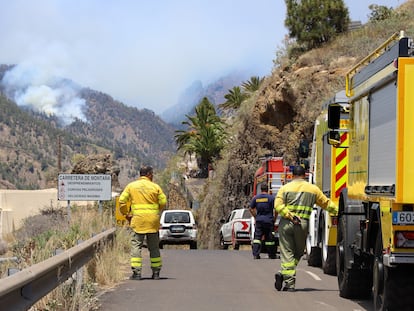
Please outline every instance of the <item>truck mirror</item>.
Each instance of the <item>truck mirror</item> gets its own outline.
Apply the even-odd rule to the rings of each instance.
[[[333,145],[334,147],[338,147],[340,144],[340,133],[337,131],[331,130],[333,131],[329,131],[329,135],[327,137],[327,141],[329,145]]]
[[[333,130],[338,129],[339,129],[340,125],[340,120],[341,106],[337,104],[333,104],[328,106],[328,128]]]

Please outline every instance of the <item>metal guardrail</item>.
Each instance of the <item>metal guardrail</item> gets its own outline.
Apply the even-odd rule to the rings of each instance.
[[[116,228],[111,228],[78,245],[48,259],[0,280],[0,305],[2,309],[6,306],[8,311],[16,311],[27,310],[36,302],[70,277],[75,272],[92,259],[96,252],[101,249],[105,241],[113,238]]]

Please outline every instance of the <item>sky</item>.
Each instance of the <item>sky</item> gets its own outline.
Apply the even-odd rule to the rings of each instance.
[[[284,23],[286,9],[284,0],[73,0],[0,0],[0,64],[19,64],[7,77],[8,86],[25,90],[15,95],[18,103],[37,102],[40,109],[52,114],[65,110],[67,114],[83,118],[81,110],[83,102],[76,94],[76,89],[68,86],[64,88],[50,87],[52,77],[62,77],[70,79],[82,86],[106,93],[129,106],[148,109],[160,114],[169,107],[176,105],[179,95],[197,79],[205,86],[230,72],[242,70],[257,76],[265,76],[271,73],[277,49],[283,46],[282,42],[287,33]],[[344,0],[350,11],[351,20],[367,21],[370,11],[367,7],[373,3],[395,8],[407,0]]]

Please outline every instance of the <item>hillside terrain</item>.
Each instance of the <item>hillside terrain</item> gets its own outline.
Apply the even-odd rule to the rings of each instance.
[[[84,102],[83,110],[84,120],[76,118],[70,124],[63,124],[58,115],[50,115],[24,107],[18,106],[13,99],[13,93],[8,92],[0,83],[0,188],[7,189],[39,189],[54,186],[57,179],[58,172],[65,173],[69,172],[77,160],[91,154],[110,154],[113,160],[120,169],[119,177],[121,185],[125,185],[129,181],[137,176],[139,166],[143,163],[150,164],[159,169],[165,167],[167,160],[175,151],[173,137],[175,129],[166,123],[151,111],[146,109],[140,110],[126,106],[106,94],[83,87],[79,92],[79,96]],[[0,70],[0,82],[4,75],[12,66],[1,65]]]
[[[264,84],[254,97],[244,102],[233,122],[231,131],[232,140],[223,155],[223,159],[216,164],[216,177],[212,180],[207,181],[201,207],[197,212],[202,248],[217,248],[219,244],[220,219],[227,216],[233,208],[247,207],[250,200],[254,173],[260,164],[260,158],[267,154],[284,157],[285,164],[292,165],[297,164],[297,150],[302,137],[312,142],[314,120],[321,110],[322,104],[337,92],[345,88],[345,74],[355,64],[376,48],[394,33],[404,29],[409,37],[414,37],[414,1],[410,0],[396,9],[397,13],[394,17],[378,22],[370,22],[359,29],[343,34],[330,43],[320,48],[312,50],[295,59],[279,58],[271,75],[267,77]]]
[[[54,115],[28,107],[16,104],[15,98],[21,98],[21,93],[27,93],[31,86],[20,89],[8,86],[2,81],[5,74],[11,71],[15,66],[11,65],[0,65],[0,154],[0,189],[39,189],[54,186],[59,166],[62,173],[69,172],[77,161],[88,155],[99,154],[103,155],[110,154],[119,173],[119,181],[121,186],[137,176],[139,166],[143,163],[151,164],[157,169],[162,170],[176,150],[174,139],[175,130],[181,126],[181,121],[185,120],[185,114],[191,114],[203,96],[207,96],[217,104],[221,103],[229,89],[247,79],[247,73],[231,73],[204,87],[199,81],[184,91],[177,104],[165,113],[163,120],[151,110],[129,107],[114,99],[108,94],[75,85],[72,81],[63,79],[54,84],[42,86],[51,89],[68,85],[77,89],[78,102],[68,104],[69,109],[83,102],[79,116],[67,121],[67,115],[60,116],[59,112],[68,113],[61,107],[56,107]],[[45,106],[46,98],[41,105]]]
[[[260,158],[268,154],[284,157],[286,164],[292,165],[297,163],[297,149],[302,139],[312,140],[314,120],[319,113],[322,104],[345,86],[345,75],[348,70],[395,32],[405,30],[408,36],[414,37],[414,0],[409,0],[399,7],[396,16],[379,22],[370,22],[360,28],[341,35],[327,45],[293,58],[287,56],[289,47],[277,54],[272,74],[266,77],[262,86],[251,98],[245,101],[237,112],[228,119],[230,141],[215,166],[214,178],[206,179],[202,192],[197,182],[197,195],[201,206],[196,212],[199,225],[200,247],[215,249],[218,245],[219,220],[229,214],[232,209],[247,206],[250,200],[254,173],[260,164]],[[18,105],[0,83],[0,188],[36,189],[54,186],[58,172],[71,172],[76,163],[87,156],[98,154],[110,155],[110,159],[119,175],[119,183],[121,187],[137,175],[140,164],[148,163],[161,170],[175,154],[174,129],[151,111],[146,109],[140,110],[126,106],[106,94],[86,88],[80,88],[79,96],[86,102],[82,109],[85,119],[77,119],[63,126],[57,116],[32,111]],[[223,83],[212,84],[205,89],[199,85],[194,85],[187,95],[192,101],[198,93],[218,101],[232,86]],[[187,199],[180,193],[182,189],[180,182],[169,185],[170,208],[182,207]],[[0,65],[0,81],[10,66]],[[166,185],[171,174],[164,179]]]

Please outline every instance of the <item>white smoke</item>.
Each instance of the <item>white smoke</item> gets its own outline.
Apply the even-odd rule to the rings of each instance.
[[[67,80],[53,76],[51,72],[34,67],[26,63],[15,66],[10,70],[6,72],[1,82],[5,88],[7,96],[14,100],[20,106],[27,106],[38,112],[42,112],[50,116],[57,116],[66,126],[77,119],[87,121],[83,111],[86,101],[78,96],[78,92],[79,88],[73,83]]]

